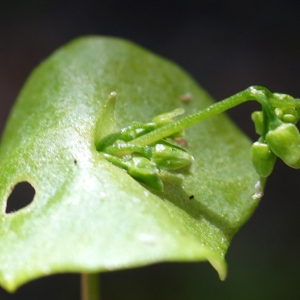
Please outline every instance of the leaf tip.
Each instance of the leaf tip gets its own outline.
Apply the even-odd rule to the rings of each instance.
[[[223,281],[226,279],[227,275],[227,265],[224,259],[219,257],[218,257],[207,258],[209,262],[212,266],[218,273],[220,280]]]
[[[106,101],[99,114],[98,120],[96,125],[95,134],[95,144],[97,149],[101,148],[101,144],[103,143],[103,139],[108,135],[110,134],[115,124],[115,110],[117,93],[113,90],[109,95]]]

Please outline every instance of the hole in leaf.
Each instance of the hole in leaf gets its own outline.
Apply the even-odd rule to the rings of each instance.
[[[35,193],[35,189],[27,182],[21,182],[17,184],[16,184],[8,198],[6,208],[6,213],[12,213],[17,211],[25,207],[30,204],[33,200]]]

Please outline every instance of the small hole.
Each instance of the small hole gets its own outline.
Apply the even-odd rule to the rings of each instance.
[[[35,195],[35,189],[27,182],[19,182],[13,189],[9,197],[8,198],[6,208],[6,213],[12,213],[17,211],[25,207],[31,203],[32,202]]]

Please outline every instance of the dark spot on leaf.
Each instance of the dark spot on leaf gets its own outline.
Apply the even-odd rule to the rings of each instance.
[[[35,193],[35,189],[27,182],[21,182],[17,184],[16,184],[7,200],[7,203],[5,212],[8,213],[12,213],[17,211],[25,207],[30,204],[33,200]]]
[[[190,195],[189,198],[190,200],[194,199],[194,195]]]
[[[77,164],[77,160],[74,160],[74,164]]]

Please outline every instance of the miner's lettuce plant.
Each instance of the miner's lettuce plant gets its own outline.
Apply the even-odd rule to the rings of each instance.
[[[22,284],[45,275],[67,272],[82,272],[84,299],[97,299],[98,295],[94,274],[166,261],[209,261],[223,280],[227,272],[224,257],[233,236],[253,213],[262,195],[266,177],[270,175],[277,157],[296,169],[300,166],[300,135],[295,125],[298,120],[297,108],[300,102],[289,95],[273,93],[262,87],[251,87],[220,102],[214,103],[209,95],[200,88],[190,76],[177,66],[127,41],[112,38],[86,37],[75,40],[58,50],[33,71],[21,92],[8,120],[1,142],[0,153],[0,197],[2,206],[0,252],[0,283],[7,291],[14,291]],[[253,144],[238,130],[222,112],[248,100],[257,100],[262,106],[262,111],[253,113],[252,117],[259,140]],[[31,204],[14,212],[6,212],[7,200],[13,189],[19,182],[27,182],[35,189],[35,195]]]

